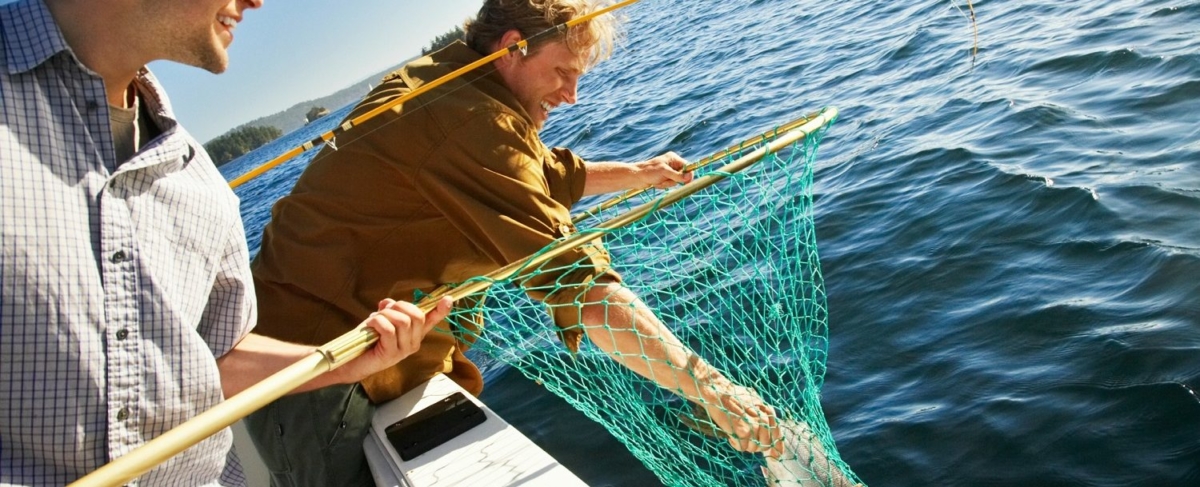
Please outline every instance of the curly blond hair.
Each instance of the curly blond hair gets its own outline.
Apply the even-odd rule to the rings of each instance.
[[[495,43],[508,31],[517,30],[525,40],[535,35],[576,18],[604,8],[606,2],[599,0],[485,0],[476,17],[466,22],[464,26],[466,44],[481,54],[489,54],[496,49]],[[547,42],[564,40],[569,48],[576,53],[587,53],[587,67],[591,68],[611,55],[620,35],[619,28],[620,20],[610,13],[596,17],[565,32],[559,31],[530,40],[529,48],[534,51]]]

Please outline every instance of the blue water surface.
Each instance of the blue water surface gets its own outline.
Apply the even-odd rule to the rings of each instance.
[[[1200,2],[1179,0],[1038,2],[1026,0],[975,2],[979,49],[964,2],[825,2],[786,0],[644,1],[626,10],[627,38],[613,58],[582,79],[579,104],[555,111],[542,137],[550,144],[568,146],[591,160],[638,160],[672,149],[693,160],[822,106],[836,105],[842,116],[821,145],[816,174],[816,225],[830,309],[830,346],[823,404],[842,456],[871,486],[1200,486],[1200,213]],[[614,442],[549,394],[515,374],[493,373],[483,399],[592,485],[653,485],[657,482]],[[238,189],[251,248],[256,249],[273,200],[286,194],[311,156],[311,152]],[[222,168],[230,178],[338,124],[348,107]]]

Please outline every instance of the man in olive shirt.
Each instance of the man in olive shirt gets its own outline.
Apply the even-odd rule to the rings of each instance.
[[[277,202],[252,269],[261,308],[260,332],[282,339],[317,344],[340,335],[382,295],[407,301],[442,284],[460,282],[525,258],[574,231],[568,209],[585,195],[650,186],[667,186],[691,180],[683,160],[672,152],[640,163],[587,163],[568,150],[547,148],[537,135],[553,108],[574,101],[579,76],[610,53],[615,26],[605,16],[530,46],[528,53],[515,52],[390,110],[344,134],[337,150],[323,149],[301,177],[291,194]],[[532,296],[550,304],[568,347],[577,345],[583,334],[627,367],[704,406],[741,451],[776,450],[775,412],[752,391],[735,385],[680,343],[610,268],[608,253],[597,242],[568,253],[544,268],[555,269],[521,283]],[[463,354],[465,346],[440,324],[441,331],[427,334],[418,353],[335,397],[312,394],[284,398],[247,419],[259,448],[273,473],[305,486],[370,482],[360,445],[369,428],[373,404],[392,399],[442,372],[476,395],[483,387],[479,371]],[[476,19],[466,25],[466,44],[457,42],[386,77],[347,118],[353,118],[511,44],[599,7],[590,0],[555,0],[538,7],[526,1],[487,0]],[[324,458],[307,449],[314,441],[327,445]],[[566,286],[550,294],[537,290],[552,282]]]

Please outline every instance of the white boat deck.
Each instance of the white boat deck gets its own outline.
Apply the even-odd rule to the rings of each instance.
[[[380,406],[375,415],[370,433],[364,441],[364,450],[378,486],[385,487],[484,486],[561,487],[587,485],[483,404],[445,376],[439,375],[407,394]],[[383,431],[391,424],[455,392],[462,392],[483,409],[487,417],[483,423],[417,457],[403,462]]]

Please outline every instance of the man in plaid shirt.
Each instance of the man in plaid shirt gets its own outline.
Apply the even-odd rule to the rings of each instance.
[[[313,347],[290,344],[253,334],[256,308],[243,228],[235,196],[199,144],[175,120],[165,93],[144,65],[158,59],[172,60],[219,73],[225,70],[234,30],[246,10],[261,7],[259,0],[20,0],[0,6],[0,485],[62,485],[96,469],[311,352]],[[360,358],[301,387],[307,389],[357,381],[412,354],[427,331],[449,311],[448,299],[428,316],[409,303],[386,300],[362,323],[380,332],[380,343]],[[232,450],[228,428],[143,475],[138,482],[149,485],[242,485],[245,481]]]

